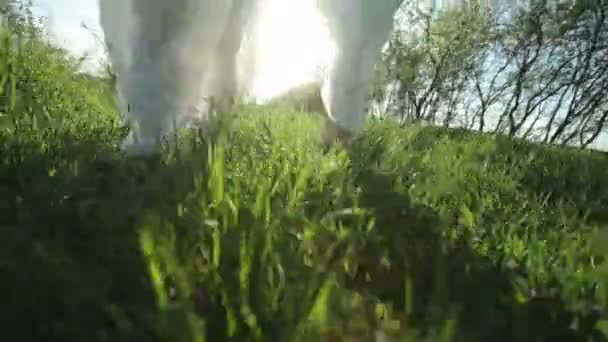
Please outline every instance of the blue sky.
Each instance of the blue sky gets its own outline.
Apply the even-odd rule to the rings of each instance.
[[[81,27],[81,23],[85,23],[88,26],[97,34],[101,33],[98,22],[97,0],[34,0],[35,6],[34,13],[48,18],[53,39],[60,45],[79,55],[87,54],[92,56],[87,63],[89,67],[94,66],[102,55],[103,48],[90,32]]]

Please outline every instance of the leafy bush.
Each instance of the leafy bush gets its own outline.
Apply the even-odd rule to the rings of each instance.
[[[55,47],[36,31],[11,29],[0,31],[0,128],[11,130],[26,126],[37,128],[64,126],[88,122],[102,123],[106,120],[113,121],[117,119],[116,111],[113,105],[112,93],[107,86],[100,86],[101,82],[93,80],[89,77],[79,73],[80,61],[70,57],[65,50]]]

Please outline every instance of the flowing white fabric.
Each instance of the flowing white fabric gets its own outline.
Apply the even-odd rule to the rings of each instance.
[[[185,127],[197,121],[204,120],[208,110],[208,99],[213,96],[219,103],[227,103],[246,89],[250,80],[243,76],[252,73],[239,70],[239,53],[243,53],[243,38],[250,33],[254,23],[259,19],[259,9],[264,0],[100,0],[100,21],[108,48],[110,61],[117,76],[117,95],[122,119],[132,127],[131,133],[123,143],[123,149],[132,154],[145,155],[155,152],[161,139],[171,134],[174,129]],[[402,0],[315,0],[326,19],[328,27],[336,43],[337,56],[329,68],[329,76],[323,83],[322,97],[330,119],[343,128],[352,131],[360,129],[364,118],[367,96],[374,73],[374,65],[393,25],[393,16]],[[256,44],[247,44],[248,49]]]

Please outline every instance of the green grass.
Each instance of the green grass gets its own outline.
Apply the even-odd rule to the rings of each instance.
[[[605,223],[606,191],[601,185],[608,160],[604,155],[529,145],[505,139],[418,127],[400,128],[388,122],[371,123],[349,153],[339,148],[325,155],[315,141],[319,128],[317,119],[305,113],[250,109],[205,140],[185,135],[178,151],[169,151],[159,160],[124,160],[115,149],[123,133],[112,126],[84,127],[72,131],[40,130],[2,135],[2,232],[0,266],[6,321],[2,331],[20,339],[71,340],[135,340],[194,341],[202,335],[202,319],[191,312],[201,310],[210,328],[207,341],[224,340],[232,332],[235,340],[320,340],[315,335],[331,327],[341,334],[363,334],[377,324],[368,312],[375,301],[391,305],[402,334],[443,334],[453,319],[451,332],[456,340],[540,340],[562,337],[572,340],[591,335],[597,318],[592,306],[603,305],[593,292],[592,262],[586,234]],[[197,289],[204,289],[208,303],[194,308],[190,296]],[[170,288],[176,289],[175,299],[169,298]]]
[[[605,243],[592,237],[608,225],[607,154],[535,145],[504,137],[417,126],[401,127],[387,120],[370,122],[348,151],[338,147],[325,154],[318,142],[320,123],[318,115],[286,109],[285,101],[264,107],[244,106],[224,120],[214,120],[207,136],[183,132],[177,149],[168,149],[157,159],[125,159],[116,149],[125,133],[118,125],[105,83],[73,75],[73,63],[58,51],[37,41],[26,54],[18,55],[4,48],[7,63],[3,73],[16,81],[1,98],[7,124],[0,134],[0,335],[3,341],[364,341],[375,330],[384,330],[407,341],[604,341],[606,302]],[[24,95],[35,93],[34,101]]]

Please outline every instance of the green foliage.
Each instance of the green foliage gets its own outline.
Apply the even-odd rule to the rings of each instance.
[[[321,89],[321,85],[317,83],[311,83],[291,89],[285,93],[270,100],[267,105],[274,107],[281,106],[285,106],[288,108],[294,108],[303,112],[309,112],[325,114],[326,113],[320,93]]]
[[[13,130],[25,127],[44,128],[71,125],[93,120],[100,123],[104,120],[113,121],[117,118],[110,89],[100,86],[100,82],[92,82],[89,77],[79,74],[80,62],[68,56],[67,52],[52,45],[36,32],[25,33],[12,28],[0,33],[0,129]]]
[[[123,133],[115,128],[80,127],[76,130],[31,130],[2,136],[3,186],[2,292],[7,294],[5,334],[52,340],[227,340],[318,340],[320,335],[361,336],[380,326],[390,330],[391,320],[404,335],[432,338],[451,326],[457,339],[483,340],[501,331],[506,339],[547,339],[566,336],[576,339],[596,333],[593,328],[602,302],[594,296],[594,269],[587,234],[608,221],[602,215],[607,196],[600,185],[607,161],[605,155],[535,146],[503,138],[412,126],[406,129],[384,122],[372,123],[353,148],[350,156],[339,149],[324,155],[315,142],[320,127],[316,119],[302,113],[243,108],[240,116],[203,137],[185,134],[177,150],[168,151],[161,160],[124,161],[114,149]],[[375,320],[377,310],[389,315],[387,320]]]

